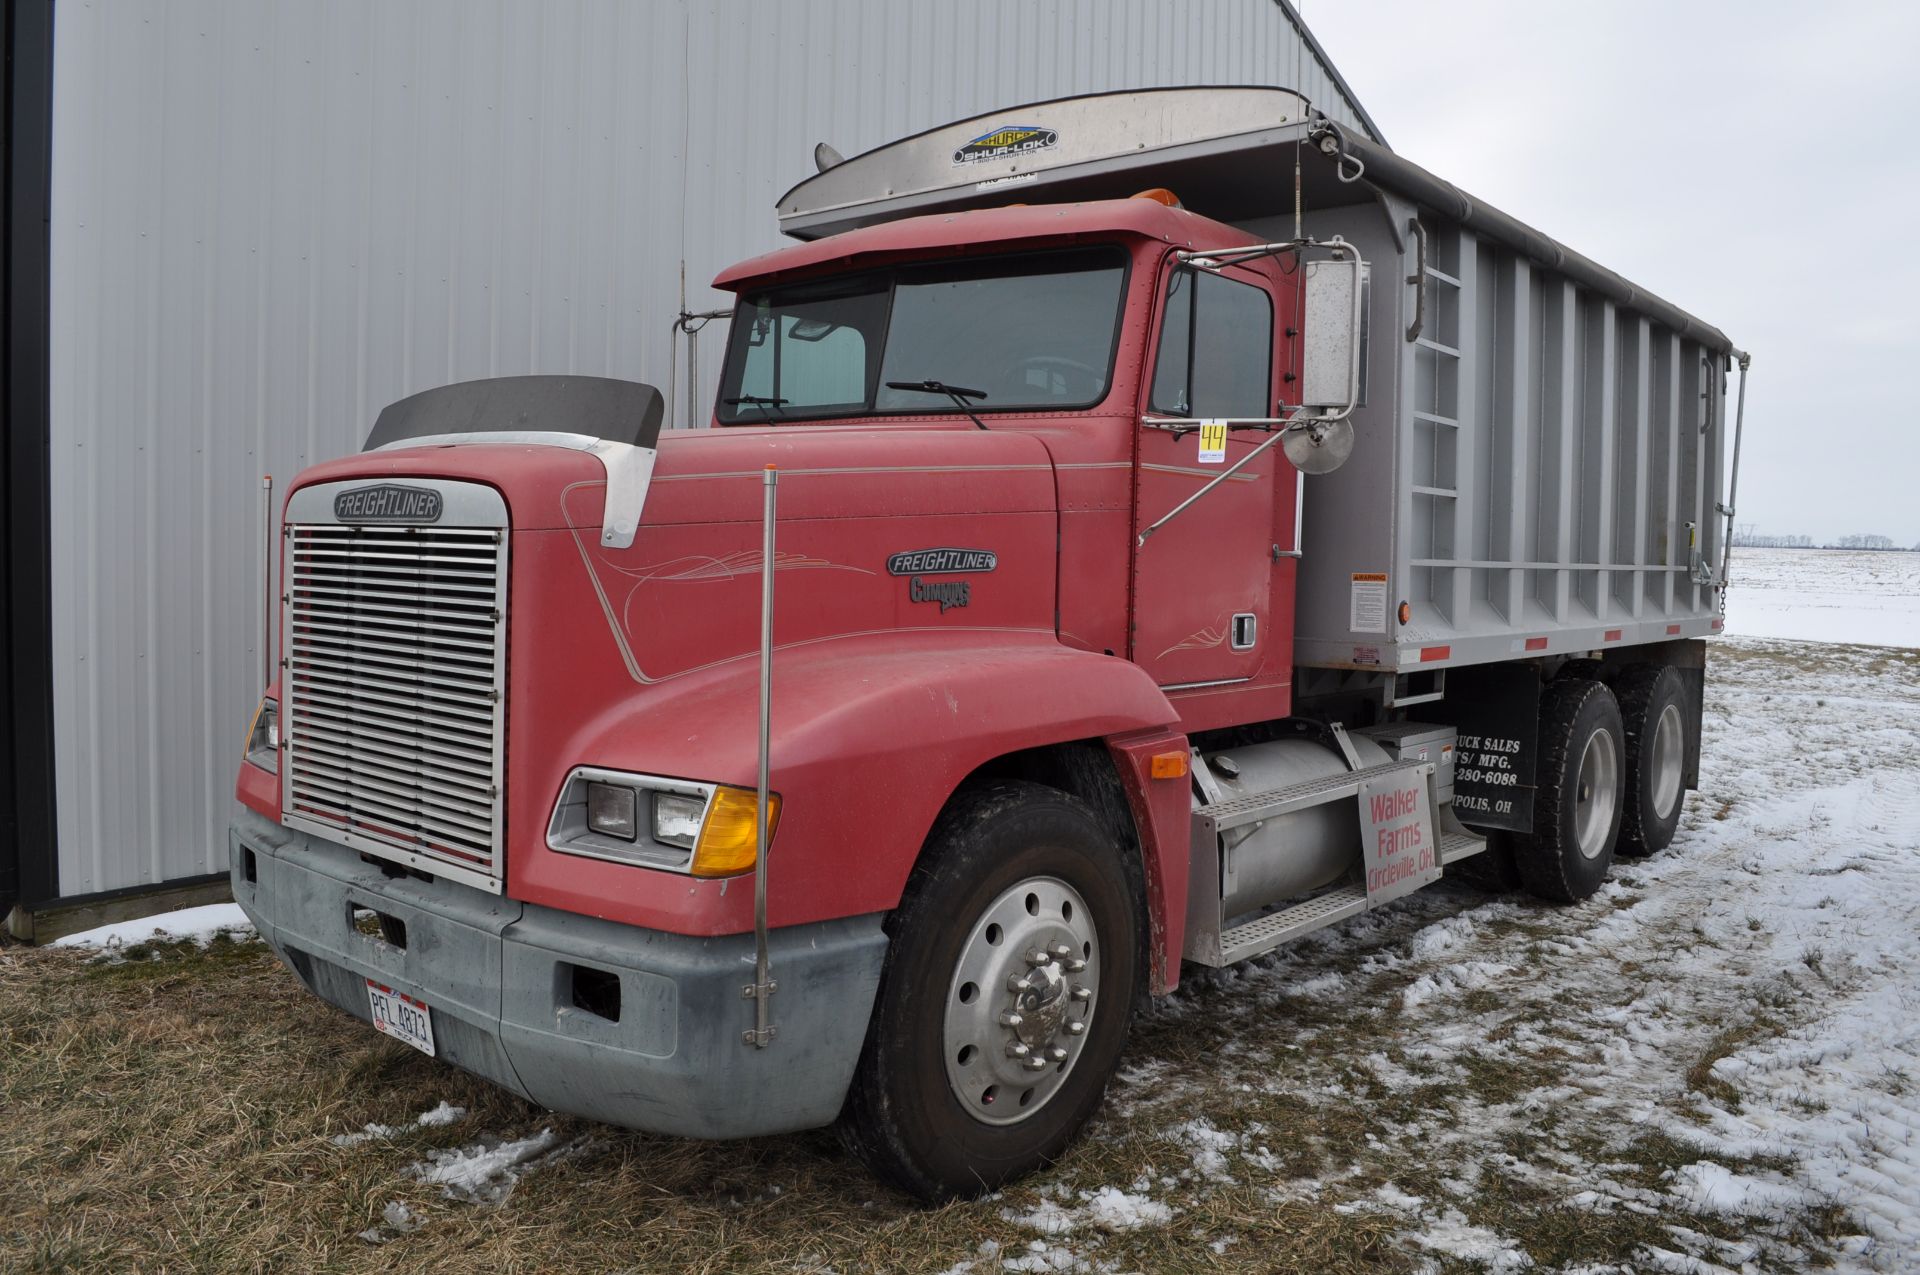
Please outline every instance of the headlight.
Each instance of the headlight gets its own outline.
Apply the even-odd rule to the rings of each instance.
[[[755,791],[735,787],[580,767],[569,775],[549,826],[548,846],[555,851],[708,877],[730,876],[752,870],[757,859],[758,805]],[[770,837],[779,815],[780,797],[769,794],[768,833]]]
[[[706,814],[707,802],[698,797],[666,792],[653,792],[651,802],[654,840],[691,850],[695,848]]]
[[[637,838],[636,811],[637,794],[634,789],[624,785],[600,782],[589,782],[586,786],[587,812],[587,826],[594,833],[613,836],[632,842]]]
[[[262,699],[253,720],[243,756],[245,761],[276,774],[280,739],[277,721],[278,703],[271,699]]]

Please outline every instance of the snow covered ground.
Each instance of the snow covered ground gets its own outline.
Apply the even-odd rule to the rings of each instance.
[[[1239,970],[1194,980],[1145,1025],[1149,1043],[1184,1029],[1228,1032],[1202,1073],[1148,1057],[1129,1066],[1116,1097],[1132,1118],[1159,1121],[1201,1177],[1263,1179],[1257,1149],[1282,1146],[1281,1129],[1247,1127],[1263,1096],[1314,1094],[1318,1103],[1369,1109],[1361,1145],[1317,1158],[1318,1171],[1274,1183],[1270,1196],[1393,1214],[1419,1249],[1497,1270],[1529,1267],[1527,1228],[1504,1229],[1490,1200],[1522,1193],[1575,1211],[1643,1213],[1664,1233],[1585,1271],[1798,1269],[1833,1257],[1845,1270],[1920,1271],[1920,655],[1734,638],[1713,648],[1702,782],[1672,848],[1651,860],[1621,863],[1599,896],[1571,909],[1547,909],[1510,895],[1481,901],[1443,887]],[[1332,1127],[1309,1119],[1307,1137],[1325,1139]],[[1221,1087],[1249,1094],[1220,1110]]]
[[[1810,641],[1920,647],[1920,552],[1866,552],[1735,548],[1733,552],[1727,608],[1728,632],[1739,635],[1802,639]]]

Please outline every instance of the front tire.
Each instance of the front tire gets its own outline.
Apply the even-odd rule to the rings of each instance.
[[[1688,748],[1687,701],[1684,683],[1677,672],[1668,666],[1637,665],[1624,672],[1615,686],[1624,725],[1626,766],[1623,820],[1618,851],[1623,856],[1644,857],[1667,847],[1678,827],[1685,797],[1684,775]]]
[[[1611,691],[1598,681],[1572,678],[1555,680],[1543,688],[1540,705],[1540,752],[1532,836],[1518,839],[1516,861],[1524,886],[1537,897],[1561,903],[1579,902],[1597,891],[1610,869],[1622,821],[1624,758],[1622,715]]]
[[[1088,807],[1066,794],[1031,783],[1003,781],[959,793],[937,821],[905,895],[886,925],[891,941],[872,1022],[842,1120],[842,1132],[878,1177],[930,1203],[978,1194],[1050,1163],[1065,1149],[1100,1103],[1124,1045],[1139,978],[1141,948],[1136,886],[1125,861]]]

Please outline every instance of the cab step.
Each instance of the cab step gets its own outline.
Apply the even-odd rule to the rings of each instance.
[[[1220,935],[1220,964],[1229,964],[1262,954],[1312,932],[1358,915],[1368,909],[1367,890],[1357,885],[1335,887],[1298,903],[1225,930]]]
[[[1439,858],[1442,866],[1476,855],[1487,849],[1488,843],[1486,839],[1461,827],[1448,828],[1443,826],[1439,839]],[[1445,821],[1451,822],[1450,811]]]
[[[1392,775],[1421,770],[1432,771],[1431,763],[1412,761],[1393,761],[1374,766],[1333,775],[1270,791],[1200,806],[1195,813],[1207,819],[1215,832],[1224,832],[1233,828],[1339,800],[1357,797],[1363,787],[1371,781]]]

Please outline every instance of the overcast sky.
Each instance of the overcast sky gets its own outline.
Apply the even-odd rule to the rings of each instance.
[[[1920,544],[1920,420],[1913,401],[1920,374],[1920,144],[1915,137],[1920,102],[1920,5],[1832,0],[1818,5],[1725,0],[1303,0],[1305,19],[1396,151],[1717,326],[1753,355],[1737,521],[1767,533],[1812,535],[1818,542],[1855,532],[1888,534],[1905,547]]]

